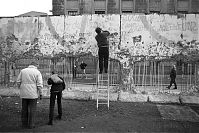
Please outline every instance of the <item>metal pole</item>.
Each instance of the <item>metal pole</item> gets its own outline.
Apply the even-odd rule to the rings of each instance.
[[[64,15],[66,15],[66,1],[68,0],[64,0]]]

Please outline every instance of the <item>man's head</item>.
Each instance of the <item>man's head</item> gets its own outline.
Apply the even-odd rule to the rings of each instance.
[[[30,65],[32,65],[38,67],[39,65],[39,63],[35,61],[32,61]]]
[[[173,68],[176,69],[176,65],[173,65]]]
[[[101,31],[102,29],[98,27],[95,29],[95,31],[97,34],[101,33]]]
[[[51,73],[54,74],[58,74],[58,71],[54,69]]]

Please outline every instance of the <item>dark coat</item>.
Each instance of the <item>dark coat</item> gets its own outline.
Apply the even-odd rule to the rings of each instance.
[[[80,67],[81,69],[85,69],[87,65],[87,64],[83,62],[83,63],[80,64]]]
[[[170,77],[171,79],[175,79],[176,77],[176,70],[173,68],[172,68],[170,73]]]
[[[62,77],[58,76],[63,82],[55,83],[50,77],[47,82],[49,84],[47,85],[52,85],[51,88],[50,92],[59,92],[64,90],[65,89],[65,85],[64,81]]]
[[[97,42],[98,47],[107,46],[108,46],[108,42],[107,38],[110,33],[107,31],[103,31],[105,32],[102,32],[95,36],[95,38]]]

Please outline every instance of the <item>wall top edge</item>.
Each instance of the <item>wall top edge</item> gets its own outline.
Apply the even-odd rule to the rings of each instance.
[[[95,16],[93,15],[100,16],[104,16],[108,15],[106,16],[113,15],[118,15],[122,16],[129,15],[167,15],[174,16],[183,15],[181,16],[185,15],[183,16],[190,15],[199,15],[199,13],[197,14],[172,14],[164,13],[166,14],[160,13],[152,13],[148,14],[144,13],[127,13],[123,14],[86,14],[72,15],[49,15],[35,16],[9,16],[5,17],[7,16],[3,16],[1,17],[0,15],[0,19],[5,18],[21,18],[36,17],[49,17],[60,16],[64,17],[62,16],[89,16],[87,15]]]

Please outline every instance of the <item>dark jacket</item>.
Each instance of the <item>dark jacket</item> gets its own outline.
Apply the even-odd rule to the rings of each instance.
[[[99,33],[99,34],[95,36],[95,38],[97,42],[98,47],[104,46],[108,46],[108,42],[107,38],[110,33],[107,31],[103,31],[105,32]]]
[[[173,68],[172,67],[170,74],[170,78],[175,79],[176,77],[176,70]]]
[[[48,80],[48,82],[47,80],[48,85],[52,85],[51,88],[50,92],[59,92],[64,90],[65,88],[65,84],[63,78],[57,75],[53,74]],[[59,79],[56,81],[53,76],[55,76],[55,77]]]
[[[80,67],[81,69],[85,69],[87,65],[87,64],[83,62],[83,63],[80,64]]]

